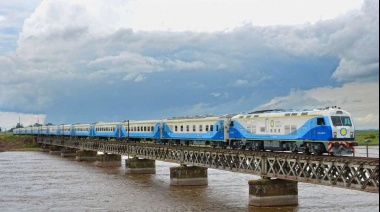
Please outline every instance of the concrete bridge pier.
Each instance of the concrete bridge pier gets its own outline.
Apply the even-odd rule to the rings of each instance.
[[[61,157],[76,157],[76,149],[68,148],[65,148],[61,149]]]
[[[117,167],[121,166],[121,155],[115,154],[109,154],[105,153],[103,154],[99,154],[96,156],[97,160],[96,159],[95,165],[99,167]]]
[[[61,155],[61,147],[57,146],[50,146],[50,149],[49,154],[52,155]]]
[[[208,171],[207,173],[208,168],[203,167],[191,166],[190,167],[184,166],[180,166],[178,167],[170,167],[170,185],[183,186],[201,186],[208,185]]]
[[[97,151],[78,150],[76,152],[76,160],[79,161],[96,161],[97,159]]]
[[[125,160],[126,172],[128,174],[154,174],[156,173],[155,164],[155,160],[145,159],[139,159],[138,157],[134,157],[134,158],[127,159]]]
[[[285,180],[279,179],[262,179],[258,180],[250,180],[248,184],[249,184],[249,205],[254,206],[264,207],[279,206],[285,206],[298,205],[298,182],[294,181]]]

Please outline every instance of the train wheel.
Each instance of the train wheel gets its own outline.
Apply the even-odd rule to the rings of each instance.
[[[298,153],[299,149],[298,151],[298,147],[297,144],[291,144],[290,149],[291,147],[290,151],[293,153]]]
[[[309,149],[309,147],[307,147],[305,148],[303,153],[307,155],[310,155],[311,153]]]
[[[318,149],[315,154],[319,156],[323,154],[323,151],[322,151]]]
[[[321,155],[323,154],[324,150],[324,146],[322,144],[318,144],[318,147],[315,154],[320,156]]]

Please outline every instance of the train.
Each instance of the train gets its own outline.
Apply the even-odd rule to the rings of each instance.
[[[149,120],[126,120],[118,122],[100,122],[85,124],[68,124],[45,126],[18,128],[13,130],[14,135],[30,135],[60,137],[69,137],[73,139],[81,139],[114,140],[122,142],[148,142],[162,144],[192,146],[190,145],[205,146],[212,148],[226,148],[257,151],[286,151],[290,152],[320,155],[324,154],[335,155],[353,155],[357,144],[355,140],[355,126],[351,115],[339,107],[334,106],[316,109],[288,110],[280,109],[262,110],[246,113],[230,114],[219,116],[208,115],[204,116],[182,117],[174,117],[165,119]]]

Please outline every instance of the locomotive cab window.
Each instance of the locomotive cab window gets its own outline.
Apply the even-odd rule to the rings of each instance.
[[[352,124],[350,118],[347,116],[331,116],[331,119],[334,126],[352,126]]]
[[[317,118],[317,125],[322,126],[326,125],[325,124],[325,122],[324,118]]]

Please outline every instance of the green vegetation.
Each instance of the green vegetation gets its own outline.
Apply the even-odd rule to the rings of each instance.
[[[14,135],[10,132],[1,132],[0,135],[0,152],[2,151],[21,150],[25,151],[26,150],[38,150],[39,148],[38,146],[33,143],[33,138],[30,136],[16,136]]]
[[[14,141],[20,139],[18,136],[13,135],[13,133],[11,132],[0,132],[0,139],[7,141]],[[24,138],[27,136],[21,136]]]
[[[355,137],[356,142],[358,142],[360,146],[365,145],[366,145],[365,139],[366,140],[370,140],[372,141],[368,143],[368,145],[375,146],[375,145],[379,145],[379,130],[357,130],[356,133]]]

